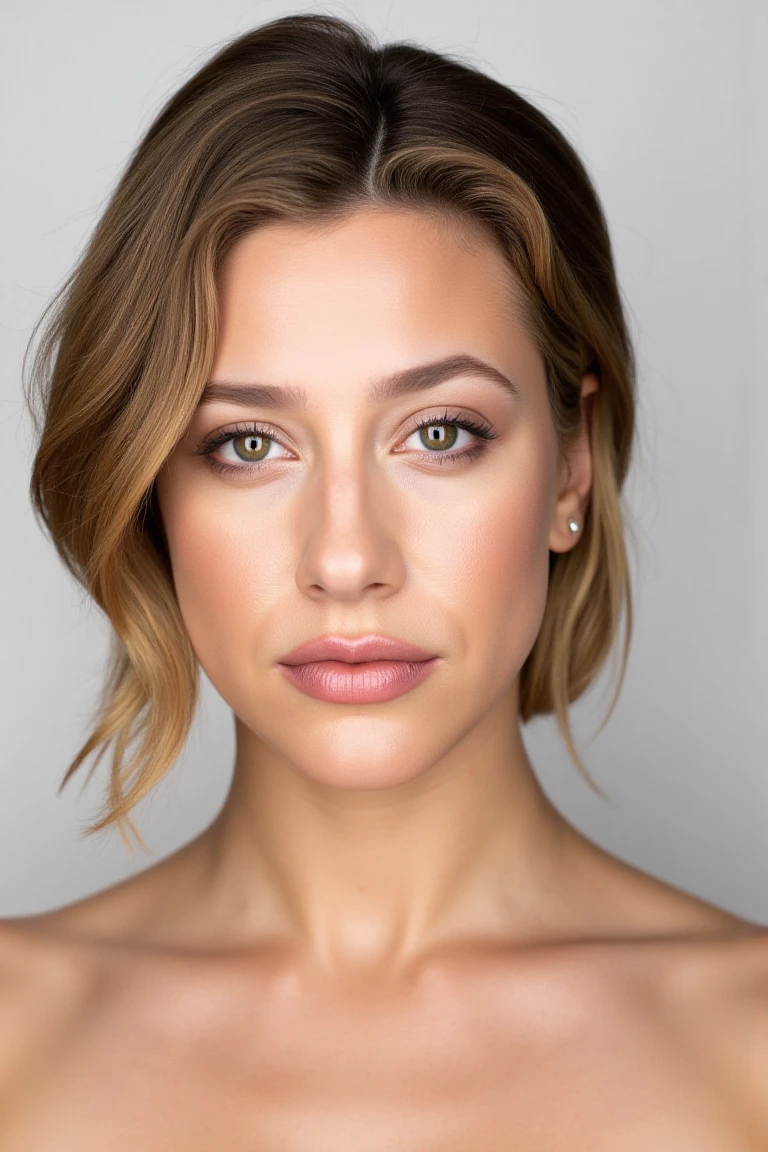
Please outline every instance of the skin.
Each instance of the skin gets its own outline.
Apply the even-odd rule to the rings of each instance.
[[[220,330],[211,380],[303,387],[305,409],[202,404],[157,480],[180,609],[200,664],[235,716],[236,760],[230,793],[213,824],[191,843],[139,876],[66,908],[2,925],[6,1034],[17,1037],[5,1074],[7,1113],[4,1148],[98,1148],[179,1148],[229,1148],[442,1149],[528,1149],[766,1149],[768,1130],[761,1084],[768,1050],[768,947],[763,929],[660,882],[597,848],[566,821],[543,793],[523,744],[519,722],[519,673],[540,629],[548,592],[548,554],[580,546],[567,521],[584,522],[593,481],[588,412],[599,381],[589,373],[581,381],[583,432],[566,456],[551,425],[542,359],[523,329],[507,264],[488,239],[419,212],[365,209],[331,225],[269,224],[241,239],[219,270]],[[391,633],[441,656],[435,672],[414,690],[384,704],[344,705],[311,699],[283,678],[275,663],[299,642],[327,633]],[[378,403],[365,398],[369,383],[404,368],[460,352],[480,357],[515,383],[517,395],[476,374],[462,374],[421,392]],[[413,421],[447,410],[491,424],[496,436],[477,457],[440,468]],[[205,436],[248,420],[275,430],[267,465],[252,475],[231,441],[216,453],[244,471],[222,476],[196,450]],[[475,440],[459,430],[455,456]]]

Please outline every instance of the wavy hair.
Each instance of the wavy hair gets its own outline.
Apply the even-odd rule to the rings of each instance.
[[[506,257],[522,304],[522,322],[544,360],[553,425],[562,447],[581,430],[580,377],[592,369],[602,382],[591,403],[593,481],[583,534],[571,551],[550,554],[549,589],[540,633],[520,672],[520,719],[553,712],[572,760],[597,792],[575,747],[566,709],[593,681],[615,642],[625,610],[624,646],[617,685],[601,730],[612,713],[625,673],[632,628],[632,601],[620,492],[628,469],[635,426],[635,361],[619,291],[605,216],[584,165],[556,125],[520,95],[466,62],[404,42],[379,46],[364,28],[333,16],[301,13],[273,20],[225,44],[168,99],[136,147],[76,265],[36,322],[23,360],[23,387],[37,437],[29,491],[35,512],[69,571],[106,615],[112,626],[110,663],[89,736],[67,768],[59,792],[89,754],[98,752],[87,779],[112,744],[109,784],[101,818],[84,829],[89,836],[114,823],[130,850],[125,828],[146,848],[129,812],[170,770],[186,742],[199,697],[199,667],[178,606],[154,481],[191,419],[212,366],[217,335],[216,270],[231,245],[262,222],[330,220],[371,204],[416,209],[479,225]],[[41,325],[43,329],[27,381],[27,361]]]

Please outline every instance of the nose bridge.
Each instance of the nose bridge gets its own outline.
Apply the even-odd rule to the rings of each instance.
[[[304,522],[302,549],[297,572],[297,582],[304,591],[323,589],[332,597],[356,598],[372,585],[382,590],[392,590],[402,581],[402,564],[398,544],[393,535],[393,522],[388,510],[386,478],[378,473],[368,450],[351,428],[351,419],[336,427],[335,434],[319,452],[315,473],[305,491]]]

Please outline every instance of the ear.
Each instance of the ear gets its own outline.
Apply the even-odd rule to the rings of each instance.
[[[559,482],[557,499],[554,507],[549,540],[550,551],[567,552],[579,541],[583,533],[584,521],[591,491],[593,475],[591,437],[591,424],[592,394],[599,389],[600,383],[596,375],[590,371],[581,378],[581,411],[582,423],[579,435],[562,455],[559,468]],[[579,528],[575,533],[568,527],[570,519],[578,522]]]

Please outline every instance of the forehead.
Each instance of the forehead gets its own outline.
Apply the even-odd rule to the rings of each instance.
[[[280,389],[287,404],[286,391],[304,395],[312,410],[349,413],[368,406],[379,384],[410,369],[458,357],[473,357],[493,366],[544,412],[546,397],[546,368],[536,345],[526,332],[517,281],[503,253],[478,225],[421,211],[365,208],[335,220],[320,223],[274,222],[255,228],[232,247],[218,271],[219,318],[217,340],[208,382],[257,383]]]
[[[475,224],[420,211],[388,208],[362,208],[340,219],[318,223],[276,221],[258,227],[235,243],[218,270],[220,341],[234,354],[238,346],[258,347],[262,355],[290,345],[343,348],[366,343],[370,355],[396,343],[411,346],[450,337],[454,343],[471,336],[492,341],[522,335],[518,329],[519,299],[512,271],[500,250]]]

